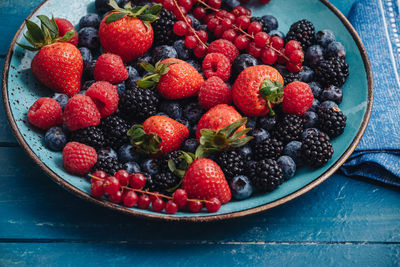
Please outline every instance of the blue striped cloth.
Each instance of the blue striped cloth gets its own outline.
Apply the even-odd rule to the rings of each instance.
[[[399,7],[400,0],[356,0],[352,6],[348,15],[350,21],[360,36],[365,46],[371,61],[375,86],[375,96],[373,110],[369,125],[361,141],[355,151],[341,169],[348,176],[365,177],[395,186],[400,187],[400,81],[399,77],[400,69],[400,26]],[[348,0],[337,0],[331,2],[344,2]]]

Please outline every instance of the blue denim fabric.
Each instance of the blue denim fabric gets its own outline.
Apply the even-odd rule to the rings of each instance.
[[[353,5],[349,13],[348,18],[360,36],[365,46],[371,62],[375,86],[374,103],[371,119],[365,134],[355,151],[341,169],[347,176],[358,176],[365,177],[400,187],[400,81],[399,77],[400,69],[400,31],[399,0],[358,0]]]

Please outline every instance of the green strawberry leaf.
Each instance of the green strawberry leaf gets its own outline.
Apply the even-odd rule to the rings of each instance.
[[[130,0],[128,3],[124,5],[124,9],[132,9],[132,4]]]
[[[65,34],[63,37],[59,38],[59,41],[67,42],[68,41],[73,37],[76,31],[75,30],[71,30],[66,33]]]
[[[136,17],[138,18],[145,22],[151,22],[149,23],[156,21],[158,18],[158,16],[150,14],[141,14]]]
[[[142,125],[133,125],[127,132],[127,136],[128,136],[134,139],[137,139],[146,134],[146,132],[144,130]]]
[[[115,0],[110,0],[108,3],[109,7],[110,6],[115,10],[122,10],[119,6]]]
[[[107,23],[111,23],[119,20],[128,15],[128,13],[124,12],[115,12],[117,13],[113,13],[106,18],[105,22]]]
[[[58,28],[56,23],[51,21],[50,20],[47,16],[41,15],[36,16],[38,17],[41,22],[42,29],[42,31],[45,26],[50,32],[53,38],[57,38],[59,34],[58,32]],[[51,19],[54,20],[54,18]]]
[[[138,81],[136,82],[139,87],[144,88],[149,88],[153,87],[156,83],[153,81],[143,80]]]
[[[253,137],[251,136],[248,136],[241,138],[234,141],[230,144],[232,147],[236,147],[234,148],[240,147],[244,145],[253,139]]]
[[[140,65],[142,68],[148,72],[153,73],[155,69],[155,67],[151,64],[147,62],[141,62]]]
[[[29,33],[32,39],[35,43],[42,43],[45,41],[45,37],[40,27],[35,23],[31,21],[27,20],[26,21],[26,26]]]
[[[233,140],[231,141],[238,139],[252,130],[251,128],[246,128],[246,129],[236,132],[233,136],[229,138],[229,140]]]
[[[41,48],[36,48],[25,45],[19,43],[15,43],[22,48],[23,48],[30,51],[37,51]],[[26,36],[25,37],[26,39]]]
[[[162,5],[161,4],[157,4],[155,5],[154,5],[151,7],[150,8],[148,11],[148,13],[153,14],[151,15],[159,16],[160,13],[162,9]]]
[[[284,89],[282,84],[278,81],[274,82],[269,79],[265,80],[261,86],[260,91],[261,96],[272,103],[277,104],[282,103],[283,99],[283,95]]]

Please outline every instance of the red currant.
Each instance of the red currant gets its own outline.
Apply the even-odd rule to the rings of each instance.
[[[243,50],[247,48],[250,43],[250,42],[249,38],[245,35],[241,35],[239,36],[234,40],[234,44],[239,50]]]
[[[190,24],[188,25],[192,26],[192,22],[193,22],[191,18],[187,16],[186,18],[187,24]]]
[[[207,1],[208,5],[209,5],[214,8],[216,9],[220,9],[222,2],[221,0],[209,0]]]
[[[100,170],[96,171],[92,174],[93,176],[104,180],[107,176],[107,174],[103,171]],[[98,179],[93,179],[92,177],[91,181],[94,182],[92,181],[96,180]]]
[[[143,209],[147,209],[149,207],[150,203],[150,197],[148,195],[144,194],[143,194],[139,196],[137,206],[138,204],[138,208]]]
[[[219,10],[216,14],[216,17],[221,19],[225,19],[227,15],[228,13],[229,15],[229,12],[225,10],[221,9],[223,10]]]
[[[184,17],[187,13],[187,11],[184,7],[180,6],[179,7],[175,6],[173,9],[173,12],[178,20],[183,20],[183,15]]]
[[[109,195],[109,201],[113,203],[117,204],[121,203],[122,199],[123,191],[121,190]]]
[[[187,35],[185,39],[184,43],[187,48],[192,49],[196,47],[198,43],[198,41],[196,37],[192,35]]]
[[[221,24],[224,29],[227,30],[231,28],[233,23],[232,22],[230,19],[225,19],[223,20],[222,20]]]
[[[247,48],[247,53],[251,55],[256,58],[258,58],[262,55],[261,54],[262,49],[257,47],[255,43],[253,42],[251,42]]]
[[[188,206],[189,210],[193,213],[197,213],[201,211],[203,207],[203,203],[199,200],[190,200],[192,201],[188,201]]]
[[[134,173],[136,174],[132,174],[130,180],[130,186],[135,189],[141,189],[145,186],[146,182],[146,178],[144,174],[140,173]]]
[[[304,60],[304,53],[300,50],[296,50],[292,52],[289,57],[291,63],[295,64],[302,63]]]
[[[197,35],[200,39],[202,42],[206,43],[208,40],[208,34],[207,32],[203,30],[199,30],[197,33]]]
[[[209,50],[201,44],[198,44],[194,49],[193,51],[194,55],[198,58],[203,58],[207,54],[207,50]]]
[[[165,208],[165,212],[168,214],[175,214],[178,210],[178,205],[171,200],[170,200],[166,203]]]
[[[218,38],[221,38],[223,34],[224,31],[224,27],[222,25],[218,25],[215,29],[214,31],[214,35]]]
[[[232,13],[235,17],[239,17],[243,15],[246,15],[247,12],[245,7],[241,6],[237,6],[233,8]]]
[[[103,181],[98,180],[94,180],[91,184],[91,195],[96,198],[100,198],[105,194],[103,185]]]
[[[285,46],[285,54],[289,55],[296,50],[302,50],[301,44],[298,41],[292,40],[288,42],[287,42]]]
[[[149,195],[151,203],[152,202],[156,199],[159,198],[160,198],[158,194],[160,193],[158,192],[151,192],[154,193]]]
[[[262,48],[263,48],[269,43],[270,37],[267,33],[263,32],[259,32],[254,36],[254,40],[257,47]]]
[[[118,170],[114,175],[119,181],[121,186],[125,186],[129,184],[130,176],[129,172],[125,170]]]
[[[258,22],[251,22],[247,29],[249,34],[252,35],[254,35],[262,31],[262,25]]]
[[[174,33],[179,36],[184,36],[186,35],[188,31],[188,27],[186,23],[183,21],[178,21],[174,23],[173,29]]]
[[[114,194],[120,190],[120,183],[118,179],[113,176],[110,176],[106,178],[103,184],[104,190],[104,192],[110,194]]]
[[[221,203],[219,199],[214,197],[214,198],[209,199],[206,203],[205,205],[207,210],[207,211],[211,213],[216,212],[220,209],[221,205]]]
[[[235,25],[240,28],[244,30],[245,30],[249,27],[250,23],[250,21],[249,17],[248,17],[244,15],[239,17],[238,17],[235,22]]]
[[[301,63],[295,64],[294,64],[290,62],[289,61],[286,65],[286,67],[290,72],[295,73],[299,72],[302,68],[302,64]]]
[[[173,0],[163,0],[163,7],[169,11],[170,11],[175,7],[174,2]]]
[[[277,61],[278,63],[283,65],[287,63],[287,59],[283,56],[278,55]],[[281,52],[283,55],[285,50],[283,48],[280,52]]]
[[[187,10],[191,10],[193,5],[191,0],[178,0],[178,4],[183,7]]]
[[[205,16],[203,20],[204,23],[207,24],[208,24],[209,21],[213,18],[215,18],[215,15],[213,14],[209,14]]]
[[[271,43],[274,48],[278,50],[281,50],[283,48],[284,44],[284,40],[281,38],[277,36],[273,36],[271,39]]]
[[[128,207],[132,207],[136,205],[138,201],[138,197],[136,193],[134,191],[130,190],[126,192],[125,192],[122,197],[123,202],[124,206]]]
[[[277,54],[273,49],[269,48],[264,48],[261,54],[261,58],[262,62],[268,65],[270,65],[274,64],[277,60]]]
[[[226,31],[225,31],[222,36],[223,39],[231,41],[233,43],[235,39],[236,39],[238,35],[234,29],[230,29]]]
[[[179,208],[184,208],[187,202],[188,198],[186,191],[183,189],[177,189],[173,194],[173,201],[177,204]]]
[[[213,17],[215,18],[212,18],[208,21],[207,26],[207,27],[210,31],[214,31],[216,27],[220,24],[220,22],[217,18]]]
[[[205,17],[207,12],[206,13],[206,9],[202,7],[196,7],[193,11],[193,16],[198,19],[200,20],[201,19]]]
[[[152,202],[152,210],[155,212],[162,212],[162,210],[163,210],[165,206],[165,202],[162,199],[158,198],[153,201]]]

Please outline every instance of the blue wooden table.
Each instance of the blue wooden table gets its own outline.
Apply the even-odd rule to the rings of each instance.
[[[350,266],[400,266],[400,194],[396,190],[362,180],[350,179],[337,173],[317,188],[287,204],[257,215],[225,222],[199,224],[159,223],[126,216],[97,207],[66,192],[50,180],[29,158],[18,145],[10,130],[3,108],[0,109],[0,266],[43,266],[112,265],[139,265],[152,266],[156,265],[229,266],[233,264],[255,266],[262,265],[275,266],[307,265]],[[41,0],[0,0],[0,63],[3,63],[8,46],[22,21]],[[334,0],[335,4],[346,14],[350,9],[349,0]]]

